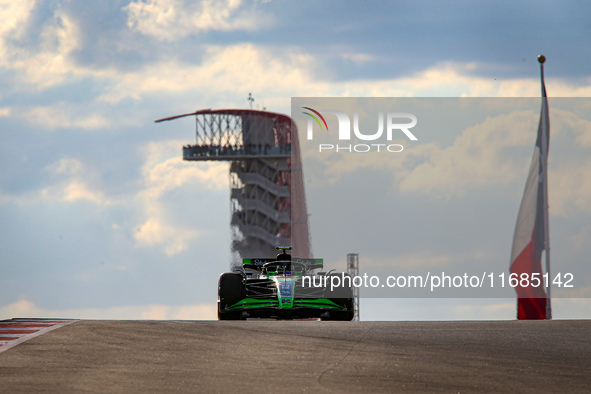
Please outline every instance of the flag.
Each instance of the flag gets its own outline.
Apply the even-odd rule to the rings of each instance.
[[[546,251],[546,269],[548,282],[551,282],[549,267],[549,239],[547,189],[547,164],[549,141],[549,124],[548,103],[544,81],[543,66],[544,57],[540,56],[539,60],[541,64],[542,102],[537,138],[524,192],[518,215],[512,247],[510,272],[517,275],[519,282],[515,288],[518,296],[517,315],[519,320],[528,319],[542,319],[551,318],[550,299],[546,292],[542,269],[541,257],[544,250]],[[536,287],[531,284],[536,284],[535,277],[540,278],[542,284]],[[528,281],[521,281],[522,274],[526,274]]]

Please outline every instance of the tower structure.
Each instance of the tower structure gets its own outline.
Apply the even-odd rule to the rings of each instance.
[[[196,123],[196,143],[183,146],[183,159],[189,161],[230,161],[230,199],[233,264],[239,263],[241,257],[275,256],[275,246],[290,245],[297,256],[305,258],[312,257],[299,142],[296,125],[288,115],[264,111],[240,109],[229,109],[215,110],[208,109],[161,119],[155,122],[167,121],[194,115]]]
[[[347,255],[347,273],[353,277],[353,278],[359,276],[359,255],[357,254],[351,253]],[[354,314],[353,321],[360,321],[360,314],[359,305],[360,307],[359,298],[359,288],[355,286],[352,287],[353,292],[354,306]]]

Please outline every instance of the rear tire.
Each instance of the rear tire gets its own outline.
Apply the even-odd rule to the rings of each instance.
[[[226,308],[237,303],[244,298],[245,293],[245,289],[242,275],[239,273],[224,273],[219,277],[218,288],[218,320],[240,320],[242,315],[241,311],[226,311]]]
[[[353,299],[353,289],[346,285],[352,281],[348,280],[341,280],[341,286],[335,288],[331,290],[330,285],[330,278],[327,282],[326,297],[341,307],[346,308],[345,310],[331,311],[329,313],[330,318],[324,320],[350,321],[354,318]],[[350,278],[350,274],[345,273],[341,274],[335,274],[343,278],[343,276]]]

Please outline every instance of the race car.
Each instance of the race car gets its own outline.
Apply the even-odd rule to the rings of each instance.
[[[249,318],[295,319],[310,318],[319,318],[323,320],[352,320],[354,316],[353,299],[350,276],[346,273],[322,272],[324,260],[294,258],[287,252],[292,247],[277,247],[282,252],[275,258],[244,258],[242,266],[231,272],[221,274],[218,283],[218,320],[239,320]]]

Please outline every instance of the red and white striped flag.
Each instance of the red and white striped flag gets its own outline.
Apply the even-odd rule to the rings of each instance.
[[[542,92],[542,106],[536,143],[518,216],[515,230],[511,255],[510,274],[516,274],[520,284],[516,287],[518,302],[517,315],[519,320],[526,319],[551,319],[551,313],[549,288],[547,293],[544,285],[545,281],[543,276],[541,260],[542,252],[546,250],[546,264],[547,282],[551,282],[549,266],[549,232],[548,219],[547,164],[549,141],[549,124],[548,103],[545,86],[543,68],[544,57],[540,55]],[[536,277],[540,279],[541,286],[532,286],[538,284]],[[522,281],[522,277],[528,279]]]

